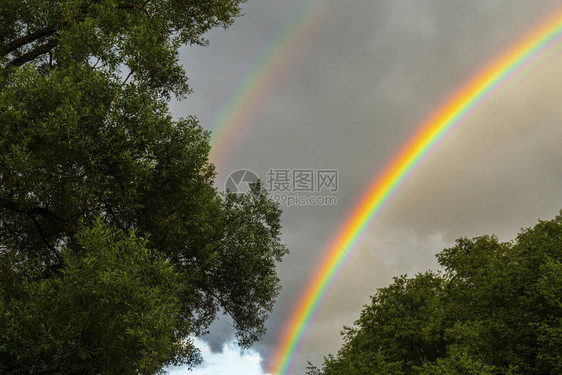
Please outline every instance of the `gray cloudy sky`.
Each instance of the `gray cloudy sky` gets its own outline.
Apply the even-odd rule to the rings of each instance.
[[[269,168],[326,168],[339,170],[339,187],[336,206],[297,206],[283,209],[283,237],[291,252],[278,269],[283,289],[268,323],[268,334],[254,347],[266,361],[299,295],[336,232],[371,181],[431,113],[487,63],[560,8],[557,1],[535,0],[446,0],[315,0],[314,12],[322,12],[288,51],[277,55],[281,68],[274,71],[267,87],[250,102],[250,114],[242,128],[221,145],[228,148],[227,157],[218,164],[217,186],[222,187],[229,173],[243,167],[254,171],[264,179]],[[495,233],[503,240],[511,240],[521,227],[532,226],[539,218],[550,219],[562,208],[562,105],[562,52],[559,48],[536,67],[507,86],[452,133],[401,188],[354,248],[353,257],[368,274],[353,262],[348,262],[333,286],[304,343],[294,373],[303,374],[307,359],[320,365],[322,356],[336,352],[342,343],[339,334],[343,326],[352,324],[377,287],[387,286],[393,276],[438,268],[433,254],[453,244],[456,237]],[[213,118],[232,94],[233,88],[275,38],[294,12],[312,0],[248,0],[243,15],[228,31],[216,30],[208,35],[212,45],[185,49],[180,59],[187,70],[194,93],[185,101],[171,105],[174,115],[196,114],[204,127],[211,128]],[[214,324],[212,334],[204,338],[215,352],[233,337],[226,317]],[[205,367],[196,374],[217,374],[222,372]]]

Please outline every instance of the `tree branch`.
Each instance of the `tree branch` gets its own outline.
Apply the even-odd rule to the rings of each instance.
[[[117,5],[117,9],[137,9],[143,12],[150,18],[151,16],[150,12],[146,9],[145,8],[145,7],[148,2],[147,0],[143,5],[131,4],[123,4]]]
[[[71,23],[68,20],[64,19],[46,27],[19,38],[7,44],[7,45],[0,49],[0,56],[5,56],[24,46],[36,41],[44,37],[53,35]],[[41,55],[41,54],[49,52],[57,44],[47,47],[54,42],[50,40],[50,42],[27,53],[11,62],[14,66],[20,66],[29,61]],[[93,0],[89,3],[84,5],[79,8],[79,16],[87,13],[88,8],[98,2],[98,0]]]
[[[122,83],[121,82],[121,86],[125,85],[129,79],[134,73],[134,69],[131,69],[129,73]]]
[[[54,38],[48,42],[34,49],[11,61],[10,64],[16,66],[20,66],[44,54],[49,52],[59,44]]]
[[[5,56],[17,50],[18,49],[45,37],[52,36],[57,32],[69,25],[69,21],[64,19],[61,21],[53,24],[16,39],[4,46],[0,48],[0,56]],[[11,65],[20,66],[34,59],[43,54],[51,51],[57,44],[53,39],[47,43],[11,61]],[[151,15],[150,12],[145,8],[150,0],[146,0],[142,5],[132,4],[127,4],[117,5],[117,9],[137,9],[143,11],[150,19]],[[88,4],[86,4],[79,8],[80,15],[86,14],[89,7],[98,2],[98,0],[93,0]]]
[[[58,30],[68,24],[68,21],[64,20],[62,22],[56,23],[17,39],[11,42],[7,45],[1,49],[0,56],[5,56],[10,53],[28,44],[38,40],[46,36],[52,35]]]
[[[36,206],[30,209],[25,209],[19,206],[14,202],[10,201],[6,199],[0,199],[0,207],[16,212],[28,215],[32,215],[35,214],[43,217],[55,225],[65,233],[70,236],[74,235],[74,230],[67,221],[66,221],[50,211],[44,208]]]
[[[30,213],[27,214],[27,215],[35,225],[42,240],[55,256],[59,262],[61,264],[62,264],[62,260],[58,251],[49,243],[44,234],[39,223],[35,217]]]
[[[208,290],[204,290],[208,293],[219,303],[219,305],[224,311],[226,313],[232,318],[236,325],[236,326],[233,327],[239,326],[237,327],[241,327],[241,326],[238,322],[234,314],[225,306],[221,303],[221,299],[212,291]]]

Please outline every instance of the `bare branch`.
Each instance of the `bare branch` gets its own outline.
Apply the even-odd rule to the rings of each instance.
[[[121,84],[121,86],[125,85],[126,83],[129,79],[134,73],[134,69],[131,69],[131,70],[127,76]],[[123,190],[123,187],[122,188]]]

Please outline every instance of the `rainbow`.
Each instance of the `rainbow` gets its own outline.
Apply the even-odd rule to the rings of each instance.
[[[477,109],[499,89],[554,49],[562,38],[562,12],[548,19],[481,70],[424,122],[416,133],[385,168],[382,173],[375,178],[339,231],[300,297],[281,336],[269,366],[269,374],[286,374],[291,372],[295,357],[311,322],[321,305],[323,299],[350,251],[371,222],[407,178],[453,129]]]
[[[301,1],[300,4],[295,0],[289,15],[279,31],[273,34],[272,38],[265,43],[254,62],[240,79],[219,109],[212,121],[211,130],[212,130],[211,141],[212,148],[210,158],[215,165],[220,165],[225,159],[229,153],[231,143],[235,143],[252,115],[269,90],[289,67],[292,59],[299,55],[300,51],[315,34],[327,13],[329,8],[326,4],[320,5],[313,1]]]

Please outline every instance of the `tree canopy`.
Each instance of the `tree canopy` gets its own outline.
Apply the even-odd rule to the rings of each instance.
[[[443,268],[442,272],[425,272],[410,278],[404,276],[396,277],[391,285],[380,289],[373,295],[371,304],[366,306],[353,327],[345,327],[343,332],[344,344],[337,354],[326,357],[321,369],[310,364],[308,375],[365,374],[561,374],[562,370],[562,213],[551,221],[540,221],[535,227],[522,230],[513,242],[501,242],[494,236],[458,239],[454,246],[439,253],[436,257]]]
[[[240,13],[241,0],[0,0],[0,373],[65,373],[156,373],[169,364],[197,365],[201,360],[190,339],[204,333],[221,311],[232,316],[239,345],[248,346],[265,334],[264,322],[280,289],[275,266],[288,251],[280,241],[280,212],[258,182],[247,195],[220,193],[214,186],[215,169],[209,161],[209,136],[194,117],[173,119],[166,104],[172,96],[181,98],[190,92],[185,72],[177,60],[183,45],[206,45],[204,34],[213,27],[228,27]]]

